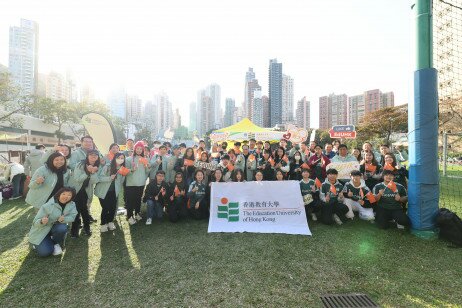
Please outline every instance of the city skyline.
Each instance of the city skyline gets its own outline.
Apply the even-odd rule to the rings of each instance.
[[[360,93],[365,89],[382,89],[395,92],[395,103],[399,105],[409,101],[411,28],[411,5],[402,1],[367,1],[353,0],[347,4],[341,1],[303,2],[290,1],[284,4],[270,1],[264,5],[239,1],[228,5],[224,11],[222,4],[202,0],[199,5],[183,2],[178,5],[141,2],[134,6],[115,1],[95,3],[83,1],[85,5],[65,5],[57,1],[50,1],[47,7],[29,0],[0,5],[0,63],[8,65],[8,29],[22,18],[37,21],[40,26],[39,72],[46,73],[53,71],[64,73],[69,67],[74,72],[78,82],[91,84],[97,97],[106,100],[110,91],[122,83],[130,94],[137,95],[145,101],[151,99],[153,94],[164,90],[169,96],[174,108],[179,108],[186,126],[189,118],[188,105],[197,97],[197,91],[205,84],[216,83],[221,86],[221,110],[225,109],[225,97],[235,98],[236,106],[241,106],[244,99],[242,77],[250,66],[254,68],[264,95],[268,93],[267,75],[269,59],[277,58],[284,66],[284,72],[294,78],[294,104],[303,97],[314,103],[325,93]],[[314,128],[318,125],[318,111],[315,104],[311,104],[311,121]],[[380,22],[381,17],[391,12],[395,15],[393,24]],[[251,30],[258,23],[262,31],[256,34]],[[82,25],[81,20],[84,15],[86,23]],[[231,21],[242,20],[238,25]],[[284,17],[278,13],[284,9]],[[120,23],[121,18],[128,22]]]

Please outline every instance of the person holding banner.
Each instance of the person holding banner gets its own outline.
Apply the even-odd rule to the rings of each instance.
[[[326,170],[327,165],[330,164],[330,159],[322,153],[322,148],[320,145],[316,145],[315,148],[315,153],[308,160],[308,167],[312,170],[311,174],[311,178],[315,180],[316,179],[322,183],[325,181],[327,175]]]
[[[62,254],[62,248],[68,229],[68,225],[66,224],[73,222],[77,214],[75,203],[72,201],[76,194],[75,189],[67,187],[61,187],[49,201],[42,205],[33,220],[32,226],[29,233],[29,242],[40,257],[46,257],[52,255],[58,255]]]
[[[255,156],[254,154],[250,154],[249,147],[248,145],[244,145],[243,147],[242,145],[242,153],[238,155],[238,156],[235,167],[243,171],[245,175],[244,180],[248,181],[252,181],[254,177],[254,172],[256,169],[256,165],[257,165],[256,161]]]
[[[127,206],[126,205],[128,223],[132,225],[141,220],[142,218],[140,214],[141,210],[141,201],[146,182],[150,171],[150,166],[148,160],[144,156],[144,145],[142,141],[138,141],[135,145],[133,155],[126,159],[126,166],[130,171],[126,177]]]
[[[302,170],[303,160],[302,155],[300,151],[295,151],[293,157],[291,158],[290,165],[289,179],[292,180],[300,181],[302,178]]]
[[[184,180],[188,188],[191,182],[192,184],[195,171],[194,162],[195,161],[194,152],[193,148],[189,147],[190,148],[186,148],[185,152],[182,158],[178,159],[175,167],[175,171],[178,172],[183,172],[184,176]]]
[[[261,170],[257,170],[255,174],[255,181],[260,182],[264,180],[264,175],[262,171]]]
[[[381,177],[382,167],[378,163],[372,151],[363,151],[364,158],[361,162],[360,167],[360,171],[363,175],[363,178],[367,187],[372,191],[373,187],[380,182]]]
[[[396,223],[398,228],[402,229],[406,226],[410,226],[410,221],[403,208],[403,204],[407,202],[407,193],[405,188],[401,184],[393,182],[395,175],[394,177],[393,171],[385,169],[383,172],[383,182],[378,184],[374,187],[373,192],[377,201],[376,216],[375,220],[379,228],[385,229],[389,227],[389,222],[392,218]]]
[[[285,179],[285,173],[280,169],[276,169],[275,172],[275,181],[284,181]]]
[[[163,210],[165,205],[169,202],[168,198],[169,198],[168,194],[169,188],[165,181],[165,171],[159,169],[156,173],[154,180],[150,181],[146,188],[143,201],[147,203],[147,216],[146,225],[152,225],[152,219],[155,218],[160,222],[162,222],[163,216]]]
[[[244,172],[240,169],[235,169],[232,173],[232,182],[243,182],[247,181],[245,179]]]
[[[194,177],[195,181],[193,181],[189,187],[188,193],[189,203],[189,208],[191,216],[197,219],[202,219],[207,218],[209,213],[206,197],[206,186],[204,182],[204,174],[202,170],[196,170]]]
[[[206,185],[210,181],[211,171],[213,171],[204,167],[200,169],[204,172],[204,181]],[[201,162],[207,164],[209,163],[209,156],[207,152],[205,151],[203,151],[200,156],[199,158],[199,162]],[[195,168],[198,169],[198,167]]]
[[[375,197],[367,186],[361,181],[362,177],[361,171],[354,170],[350,172],[351,181],[345,184],[342,191],[344,198],[344,203],[348,208],[348,212],[345,216],[350,219],[354,220],[354,211],[359,213],[359,219],[371,221],[374,220],[374,212],[372,207],[375,203]]]
[[[101,166],[100,157],[100,153],[96,150],[87,150],[86,159],[76,164],[76,165],[72,175],[69,181],[69,185],[75,189],[77,193],[74,200],[77,208],[78,213],[75,220],[72,225],[71,232],[71,237],[76,239],[79,235],[78,232],[80,227],[81,221],[80,217],[82,217],[83,225],[83,230],[86,236],[90,236],[92,233],[90,229],[90,216],[89,209],[87,205],[89,199],[94,193],[94,186],[99,180],[100,164]]]
[[[187,213],[186,202],[187,204],[186,196],[186,192],[187,186],[186,188],[182,172],[177,172],[175,175],[175,179],[173,183],[169,186],[169,200],[167,210],[168,217],[171,222],[177,222],[181,218],[187,217]]]
[[[347,145],[343,144],[340,144],[338,148],[338,154],[332,158],[331,162],[352,162],[357,161],[357,158],[352,155],[348,153],[348,149]]]
[[[66,164],[66,160],[63,154],[59,152],[55,152],[49,156],[44,166],[39,167],[32,176],[29,185],[29,190],[25,199],[26,203],[32,206],[37,210],[55,195],[58,190],[65,186],[67,186],[71,173]]]
[[[263,151],[263,157],[259,160],[257,169],[261,171],[263,174],[263,180],[268,181],[273,181],[274,179],[274,171],[272,167],[273,167],[275,163],[272,157],[271,156],[271,151],[266,149],[264,150]]]
[[[117,198],[119,194],[123,189],[123,184],[125,177],[130,171],[125,166],[125,155],[120,152],[113,156],[112,160],[102,168],[100,173],[98,183],[96,184],[94,193],[99,199],[102,208],[100,217],[101,221],[100,232],[102,233],[115,230],[116,227],[113,221],[116,213],[117,203]]]
[[[317,221],[317,214],[320,210],[319,203],[319,191],[316,185],[314,180],[310,178],[310,169],[302,169],[302,179],[299,181],[301,193],[303,198],[306,215],[307,218],[311,217],[313,221]]]
[[[321,221],[325,224],[329,225],[334,223],[334,220],[338,225],[342,225],[342,218],[344,218],[349,209],[343,202],[343,194],[341,193],[343,189],[343,185],[337,180],[338,172],[336,169],[330,169],[326,171],[327,175],[327,178],[321,187],[320,193],[321,205]]]

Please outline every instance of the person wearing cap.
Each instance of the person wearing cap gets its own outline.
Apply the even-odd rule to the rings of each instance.
[[[394,175],[392,170],[384,170],[382,174],[383,176],[383,182],[374,186],[373,192],[377,201],[376,214],[375,220],[379,228],[385,229],[388,228],[392,219],[396,224],[397,228],[402,229],[406,226],[410,225],[409,217],[406,214],[403,205],[408,201],[407,192],[404,186],[394,182]]]
[[[78,232],[80,227],[81,217],[83,222],[83,231],[87,236],[91,236],[90,223],[90,216],[87,204],[89,197],[94,195],[94,187],[99,179],[99,168],[101,164],[98,150],[88,150],[85,159],[77,163],[69,181],[69,186],[74,188],[76,191],[75,201],[78,213],[75,220],[72,225],[71,232],[71,237],[75,238],[79,236]]]
[[[359,212],[359,218],[363,220],[367,220],[369,221],[374,220],[374,212],[372,207],[375,202],[371,204],[367,196],[371,193],[370,189],[366,185],[364,181],[362,181],[362,173],[358,170],[353,170],[350,174],[351,180],[345,184],[342,191],[344,198],[344,204],[348,206],[348,212],[345,216],[350,219],[354,219],[354,212]]]

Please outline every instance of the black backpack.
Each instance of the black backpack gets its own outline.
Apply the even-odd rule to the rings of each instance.
[[[445,208],[441,208],[436,219],[437,226],[441,229],[439,233],[440,238],[450,241],[454,245],[462,247],[462,220],[453,212]]]

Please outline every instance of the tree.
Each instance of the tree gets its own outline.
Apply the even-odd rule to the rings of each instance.
[[[148,142],[148,144],[152,144],[153,142],[152,138],[152,134],[150,130],[146,127],[142,127],[142,128],[137,129],[137,130],[134,135],[135,139],[135,140],[139,140],[146,139]]]
[[[58,129],[54,132],[60,144],[62,138],[64,138],[65,134],[62,129],[65,124],[77,124],[80,120],[76,106],[63,100],[52,100],[48,98],[43,98],[39,100],[38,112],[44,123],[49,124],[54,124]]]
[[[188,128],[184,126],[179,126],[175,131],[173,139],[180,140],[189,139],[189,137]]]
[[[357,128],[358,139],[363,140],[368,140],[376,138],[381,139],[384,143],[389,143],[391,135],[395,133],[406,133],[408,130],[408,114],[407,105],[402,105],[400,106],[383,108],[365,115],[359,126]]]
[[[13,116],[18,113],[23,114],[28,114],[34,112],[36,105],[33,96],[25,96],[21,95],[19,87],[15,85],[8,73],[2,73],[0,76],[0,122],[8,122],[8,126],[13,127],[22,127],[22,122]]]

